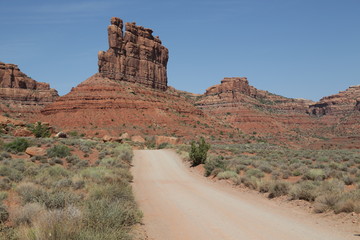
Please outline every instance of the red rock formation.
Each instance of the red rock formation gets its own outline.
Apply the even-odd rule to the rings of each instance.
[[[302,123],[311,124],[306,113],[308,106],[311,101],[299,99],[291,99],[270,93],[266,91],[259,90],[249,85],[247,78],[243,77],[241,78],[224,78],[219,85],[213,86],[207,89],[205,94],[196,103],[196,105],[210,115],[215,115],[239,128],[243,131],[249,133],[255,132],[260,133],[273,133],[284,132],[290,126],[295,127]]]
[[[332,127],[332,132],[337,135],[348,136],[352,136],[360,133],[360,113],[359,109],[360,89],[360,85],[355,86],[351,86],[346,90],[330,96],[325,97],[315,104],[310,105],[309,110],[309,114],[319,117],[323,122],[331,123]]]
[[[167,75],[168,49],[164,47],[158,37],[153,37],[152,30],[138,25],[137,27],[135,23],[125,23],[125,34],[123,34],[123,23],[121,19],[113,17],[111,20],[111,24],[108,29],[109,50],[105,52],[101,50],[98,54],[99,73],[104,77],[115,80],[139,83],[156,89],[167,90]]]
[[[49,84],[41,82],[38,82],[32,79],[25,74],[21,72],[17,65],[11,64],[7,64],[0,62],[0,112],[13,113],[19,113],[23,114],[34,113],[39,112],[45,105],[50,103],[54,101],[58,96],[57,91],[53,89],[50,89]]]
[[[354,112],[355,110],[359,108],[360,89],[360,84],[356,86],[352,86],[345,90],[333,95],[322,98],[320,101],[314,104],[310,105],[309,113],[317,116],[330,115],[342,115]]]
[[[42,111],[42,116],[38,117],[43,121],[50,122],[51,125],[67,130],[74,130],[91,135],[101,136],[105,135],[118,136],[122,133],[126,132],[132,135],[159,135],[194,136],[194,134],[218,135],[218,131],[228,132],[232,129],[224,126],[216,120],[206,116],[189,101],[185,97],[180,95],[177,91],[170,87],[165,91],[149,88],[139,84],[122,81],[116,81],[103,77],[98,73],[91,77],[74,88],[66,95],[59,98],[53,103],[45,107]]]

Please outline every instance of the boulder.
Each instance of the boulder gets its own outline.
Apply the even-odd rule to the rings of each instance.
[[[161,136],[156,136],[155,139],[156,145],[159,145],[163,143],[168,143],[174,145],[178,144],[179,143],[179,139],[175,137]]]
[[[104,135],[102,139],[104,143],[105,142],[115,142],[122,143],[123,139],[121,137],[117,137],[106,135]]]
[[[141,143],[145,143],[145,139],[143,137],[139,136],[132,136],[131,139],[131,141]]]
[[[36,147],[28,147],[25,151],[25,153],[32,157],[33,156],[42,156],[46,155],[46,150],[44,148]]]
[[[17,137],[26,137],[33,136],[33,133],[27,129],[25,128],[18,128],[20,129],[16,129],[13,131],[13,135]]]
[[[128,133],[124,133],[119,137],[122,139],[130,139],[130,137]]]
[[[59,132],[54,136],[57,138],[67,138],[67,134],[63,132]]]

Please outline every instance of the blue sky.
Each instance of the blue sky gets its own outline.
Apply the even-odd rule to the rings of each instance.
[[[259,89],[265,90],[288,97],[317,100],[324,96],[331,95],[352,85],[360,85],[360,0],[212,0],[185,0],[181,1],[161,0],[144,1],[146,0],[60,1],[16,0],[8,1],[0,0],[0,61],[18,64],[21,70],[36,80],[50,83],[62,95],[68,93],[70,89],[97,72],[97,51],[108,49],[107,38],[107,27],[112,16],[117,16],[128,22],[133,22],[154,30],[154,35],[159,35],[163,43],[169,49],[168,84],[178,89],[202,94],[210,85],[218,84],[223,77],[247,76],[250,84]]]

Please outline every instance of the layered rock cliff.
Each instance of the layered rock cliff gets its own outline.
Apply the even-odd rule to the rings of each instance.
[[[249,85],[247,78],[244,77],[240,78],[236,77],[234,78],[224,78],[220,84],[208,88],[205,93],[196,103],[197,106],[208,114],[217,116],[239,128],[245,132],[250,133],[254,132],[261,133],[275,133],[287,131],[291,128],[296,128],[300,125],[312,125],[311,120],[306,113],[308,106],[312,101],[301,99],[293,99],[287,98],[254,88],[253,86]]]
[[[56,90],[50,88],[49,84],[35,81],[22,72],[20,70],[17,65],[13,64],[8,64],[0,62],[0,112],[11,113],[22,113],[20,114],[36,113],[40,111],[44,106],[54,101],[58,96],[58,94]]]
[[[125,33],[123,33],[123,22],[120,18],[113,17],[111,20],[111,24],[108,28],[109,49],[105,52],[101,50],[98,54],[98,60],[99,72],[102,76],[113,80],[139,83],[152,88],[163,90],[167,90],[167,73],[168,49],[162,45],[161,41],[158,37],[154,37],[151,29],[138,26],[134,23],[125,23]]]
[[[149,88],[139,84],[123,81],[115,81],[108,78],[105,78],[98,73],[83,82],[76,87],[69,93],[61,97],[41,111],[43,115],[39,118],[60,128],[67,130],[75,130],[79,132],[83,132],[89,135],[97,135],[101,136],[107,134],[118,135],[125,132],[130,134],[153,135],[169,135],[189,137],[193,135],[195,130],[198,134],[218,135],[219,131],[227,132],[231,131],[231,128],[225,127],[217,121],[206,116],[183,96],[174,89],[170,87],[165,91]]]
[[[324,97],[318,102],[309,106],[309,113],[313,115],[319,116],[330,115],[337,115],[341,114],[342,115],[351,113],[359,109],[360,95],[360,85],[355,86],[351,86],[346,90],[330,96]]]
[[[125,132],[130,134],[192,136],[195,128],[197,133],[218,135],[219,130],[225,133],[232,130],[214,119],[206,116],[180,93],[167,85],[167,74],[166,69],[168,58],[168,51],[161,43],[158,37],[152,37],[152,30],[131,23],[127,23],[123,34],[123,23],[121,19],[113,17],[108,28],[109,48],[107,52],[99,51],[99,72],[72,89],[72,91],[46,107],[39,118],[62,129],[75,130],[91,135],[118,134]]]

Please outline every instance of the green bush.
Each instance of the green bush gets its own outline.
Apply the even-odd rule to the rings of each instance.
[[[198,142],[192,141],[191,144],[191,148],[189,154],[191,162],[192,160],[192,165],[193,167],[204,163],[207,158],[207,153],[210,148],[210,144],[206,143],[205,139],[202,136]]]
[[[41,122],[38,122],[31,126],[30,126],[29,130],[33,133],[36,138],[46,138],[51,136],[51,133],[48,126],[44,125],[43,126]]]
[[[304,180],[313,180],[311,181],[319,180],[323,180],[327,177],[326,176],[323,170],[321,169],[309,169],[311,170],[307,171],[303,177]]]
[[[315,182],[309,181],[305,181],[296,185],[292,188],[290,192],[290,196],[292,200],[297,200],[295,199],[310,201],[314,201],[319,194],[317,188],[319,187],[313,183]]]
[[[264,177],[264,173],[261,170],[257,169],[248,169],[246,172],[246,176],[250,177],[254,176],[252,177],[260,178]]]
[[[159,149],[164,149],[168,147],[169,145],[169,143],[165,142],[160,144],[156,147]]]
[[[207,159],[206,159],[204,167],[205,169],[205,176],[210,176],[213,172],[214,169],[220,169],[225,170],[225,165],[224,158],[221,156],[211,156]]]
[[[229,179],[238,177],[238,174],[236,172],[232,171],[224,171],[222,172],[221,172],[217,174],[217,178],[221,180],[222,179]]]
[[[64,145],[56,145],[47,150],[47,155],[50,157],[57,157],[61,158],[69,156],[71,154],[70,152],[70,148]]]
[[[287,195],[290,189],[289,183],[281,181],[276,181],[271,184],[269,189],[269,193],[268,197],[271,198],[279,197],[280,196]]]
[[[26,139],[22,138],[16,138],[15,140],[7,144],[5,144],[4,149],[9,152],[19,153],[20,152],[24,152],[30,145],[28,141]]]
[[[6,207],[4,205],[0,204],[0,223],[3,223],[7,221],[9,217],[9,212],[8,212]]]

